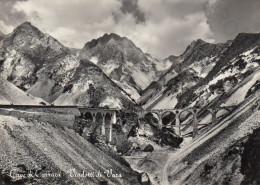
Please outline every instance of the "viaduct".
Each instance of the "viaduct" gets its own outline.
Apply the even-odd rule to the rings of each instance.
[[[227,110],[229,113],[236,106],[225,106],[227,107],[209,108],[193,108],[175,109],[171,109],[149,110],[143,110],[135,112],[129,112],[132,113],[136,113],[138,117],[138,119],[143,118],[148,114],[155,114],[158,120],[159,128],[161,129],[164,127],[174,127],[175,130],[177,135],[181,136],[181,129],[182,123],[180,118],[183,113],[188,113],[192,114],[192,118],[193,136],[194,138],[198,133],[198,116],[208,111],[211,115],[211,124],[215,124],[218,120],[217,117],[217,113],[221,110]],[[99,122],[102,126],[101,127],[101,133],[106,136],[106,142],[111,142],[112,138],[112,126],[113,124],[117,124],[117,112],[121,111],[120,110],[114,109],[108,109],[81,107],[77,107],[80,112],[80,117],[87,119],[90,119],[95,122]],[[175,124],[165,125],[163,125],[163,117],[168,113],[173,113],[175,116]]]
[[[92,108],[81,106],[62,106],[34,105],[0,105],[0,108],[9,108],[27,110],[32,110],[36,111],[38,110],[42,111],[43,109],[48,110],[53,110],[57,111],[64,112],[64,111],[68,113],[72,111],[77,112],[75,115],[85,119],[89,119],[100,124],[101,125],[100,130],[101,134],[105,136],[107,143],[110,143],[112,139],[112,125],[117,123],[117,115],[121,110],[116,109],[96,108]],[[181,122],[181,115],[183,115],[184,111],[186,115],[192,115],[192,123],[190,119],[193,129],[192,133],[194,138],[198,133],[198,117],[202,115],[202,114],[206,112],[211,114],[211,124],[215,124],[217,121],[217,115],[218,111],[223,110],[231,111],[235,106],[231,106],[227,107],[207,108],[195,108],[173,109],[147,110],[142,110],[130,113],[135,113],[139,119],[144,117],[148,114],[152,114],[157,117],[160,130],[164,127],[173,127],[177,135],[181,136],[181,126],[185,125],[183,119]],[[171,113],[175,115],[175,124],[171,123],[165,126],[162,121],[166,114],[168,114]]]

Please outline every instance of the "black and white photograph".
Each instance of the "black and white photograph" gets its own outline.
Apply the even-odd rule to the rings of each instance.
[[[260,185],[260,0],[0,0],[0,185]]]

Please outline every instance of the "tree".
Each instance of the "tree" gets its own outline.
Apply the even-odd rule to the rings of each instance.
[[[88,96],[89,94],[90,102],[90,106],[93,107],[98,107],[102,99],[105,95],[105,91],[102,87],[98,87],[96,89],[93,84],[89,84],[89,89],[87,91]]]

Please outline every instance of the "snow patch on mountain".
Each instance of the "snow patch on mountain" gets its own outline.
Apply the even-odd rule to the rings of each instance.
[[[98,57],[94,56],[92,56],[89,60],[95,64],[99,63],[98,62]]]
[[[248,91],[256,82],[256,81],[260,79],[260,70],[259,68],[257,72],[256,70],[256,72],[253,76],[253,77],[248,80],[247,83],[244,84],[234,93],[232,95],[228,100],[228,101],[223,104],[225,106],[229,106],[236,105],[242,102],[245,98]]]
[[[203,59],[199,61],[195,61],[191,66],[188,67],[196,71],[197,72],[199,77],[204,78],[208,75],[209,71],[211,71],[214,66],[215,66],[217,61],[215,60],[213,60],[217,57],[215,56],[211,57],[206,57]]]
[[[251,54],[253,53],[251,52],[253,52],[258,48],[260,47],[257,46],[255,47],[254,48],[247,51],[239,55],[242,56],[247,56]]]

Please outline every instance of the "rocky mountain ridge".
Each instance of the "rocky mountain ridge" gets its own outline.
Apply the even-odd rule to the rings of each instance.
[[[14,84],[18,87],[34,96],[42,98],[50,103],[67,104],[93,106],[104,106],[108,105],[114,107],[122,108],[123,105],[130,107],[134,107],[135,103],[122,88],[119,87],[114,83],[96,66],[88,62],[80,61],[75,55],[71,54],[70,50],[55,39],[48,35],[43,33],[31,24],[27,22],[17,27],[12,33],[2,40],[2,45],[0,49],[1,59],[1,67],[0,65],[1,76]],[[104,84],[106,84],[105,95],[101,97],[100,104],[89,105],[90,98],[87,92],[90,83],[93,88],[103,88]],[[72,82],[80,80],[81,84],[78,84],[76,92],[67,99],[62,98],[62,103],[60,100],[54,101],[61,95],[65,96],[69,93],[68,88]],[[77,74],[83,66],[86,68],[85,73]],[[116,104],[111,103],[111,99],[115,100]],[[91,71],[94,71],[89,75],[87,74]]]
[[[252,34],[240,33],[234,41],[228,41],[223,44],[207,44],[200,40],[193,42],[179,58],[174,57],[175,61],[174,66],[169,69],[158,81],[151,83],[149,87],[143,92],[143,95],[138,102],[145,108],[151,109],[166,108],[181,108],[189,106],[205,106],[212,100],[215,89],[219,88],[218,85],[213,88],[213,84],[223,84],[229,81],[230,85],[227,85],[229,90],[223,91],[222,89],[222,93],[228,92],[254,71],[259,65],[258,53],[259,41],[259,34]],[[181,56],[183,60],[179,66],[184,66],[178,69],[176,65],[180,60]],[[225,82],[220,82],[226,70]],[[201,90],[207,85],[207,90],[203,92]],[[235,84],[230,82],[235,80]],[[179,70],[180,69],[180,72],[175,72]]]
[[[89,87],[105,92],[99,93],[101,101],[99,101],[100,105],[104,106],[108,104],[112,107],[112,102],[117,102],[113,106],[120,108],[128,105],[135,106],[136,100],[144,108],[152,109],[182,107],[203,104],[199,103],[203,94],[210,94],[202,91],[200,87],[207,85],[222,70],[229,64],[231,60],[237,60],[242,57],[236,57],[247,50],[258,46],[258,38],[257,34],[239,34],[235,40],[217,44],[207,43],[199,39],[193,42],[188,46],[183,54],[179,56],[170,56],[162,61],[157,60],[150,55],[146,54],[131,41],[125,37],[121,37],[113,33],[105,35],[99,38],[86,43],[82,50],[67,48],[55,39],[48,35],[43,33],[37,28],[26,22],[17,27],[14,31],[2,40],[0,50],[1,64],[0,68],[1,76],[14,84],[18,87],[34,96],[42,98],[50,103],[63,104],[76,104],[94,106],[89,104],[91,100],[88,93]],[[241,59],[235,63],[242,69],[246,62]],[[213,83],[212,81],[206,92],[214,90]],[[245,78],[249,73],[239,74]],[[258,61],[256,56],[250,59]],[[253,67],[257,67],[257,62],[255,62]],[[250,68],[244,72],[252,70]]]
[[[204,78],[207,74],[212,68],[218,60],[218,55],[229,46],[229,42],[222,44],[215,44],[207,43],[199,39],[196,41],[194,41],[188,46],[183,54],[179,56],[170,56],[164,60],[171,60],[172,64],[170,68],[160,77],[158,81],[152,82],[142,93],[142,97],[138,100],[141,105],[148,104],[154,104],[154,100],[151,100],[156,98],[158,103],[158,94],[169,94],[170,92],[167,93],[172,87],[176,89],[171,93],[177,93],[175,92],[181,93],[183,88],[188,88],[198,82],[200,78]],[[190,82],[190,85],[186,84]],[[191,78],[187,77],[190,76]]]

